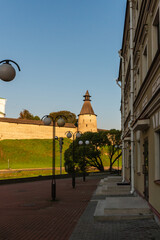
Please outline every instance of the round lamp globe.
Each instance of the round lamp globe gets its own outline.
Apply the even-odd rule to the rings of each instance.
[[[16,72],[14,68],[13,68],[11,64],[7,63],[2,63],[4,64],[0,65],[0,79],[7,82],[11,81],[15,78],[16,74]]]

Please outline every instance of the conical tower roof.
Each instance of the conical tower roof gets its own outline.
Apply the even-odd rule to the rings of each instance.
[[[94,112],[90,102],[91,101],[90,98],[91,96],[89,94],[88,90],[87,90],[85,95],[83,96],[84,98],[84,103],[82,107],[81,111],[79,115],[89,114],[94,115],[96,115]]]

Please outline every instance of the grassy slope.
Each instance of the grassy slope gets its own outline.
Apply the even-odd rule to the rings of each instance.
[[[12,169],[34,168],[47,168],[52,167],[52,140],[30,139],[32,140],[4,140],[0,141],[0,169],[7,169],[8,167],[8,159],[9,161],[9,167]],[[109,160],[107,154],[106,155],[107,150],[107,146],[103,148],[102,153],[102,159],[104,163],[104,166],[109,166]],[[56,140],[56,167],[60,167],[60,159],[59,144],[58,140]],[[65,138],[64,141],[62,157],[62,161],[64,160],[63,158],[63,154],[65,151],[69,146],[72,140]],[[118,165],[117,162],[113,165],[116,167]],[[121,160],[120,158],[119,166],[121,167]],[[62,166],[64,165],[62,162]]]
[[[8,167],[8,159],[9,161],[9,167],[13,169],[30,168],[44,168],[51,167],[52,165],[52,140],[43,140],[36,139],[32,140],[6,140],[0,141],[0,169],[7,169]],[[59,142],[56,139],[56,167],[60,166]],[[70,143],[70,139],[64,139],[63,152],[67,149]],[[63,153],[62,155],[62,161],[63,159]]]

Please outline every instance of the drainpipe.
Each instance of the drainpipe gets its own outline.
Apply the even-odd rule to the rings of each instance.
[[[131,80],[130,78],[131,83],[130,90],[130,113],[131,111],[129,126],[131,134],[131,191],[130,191],[132,195],[134,192],[134,140],[133,129],[132,124],[134,119],[133,110],[134,92],[134,83],[133,79],[134,77],[133,60],[133,0],[129,0],[130,18],[130,74]]]
[[[117,53],[119,53],[119,57],[121,58],[122,62],[122,77],[121,92],[122,109],[121,118],[122,137],[122,182],[125,182],[125,158],[124,160],[125,155],[125,151],[124,136],[124,123],[125,121],[124,116],[125,118],[124,113],[125,115],[124,109],[125,105],[124,107],[124,84],[125,78],[124,63],[125,63],[124,58],[122,55],[122,50],[121,50]]]

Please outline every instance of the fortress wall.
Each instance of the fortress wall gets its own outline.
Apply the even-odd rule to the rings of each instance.
[[[6,122],[0,122],[0,140],[7,139],[49,139],[53,138],[53,126],[47,126],[40,124],[27,124]],[[68,127],[55,127],[55,135],[58,137],[66,137],[65,133],[68,131],[70,131],[74,133],[78,130],[77,129],[76,127],[70,127],[66,126]]]

